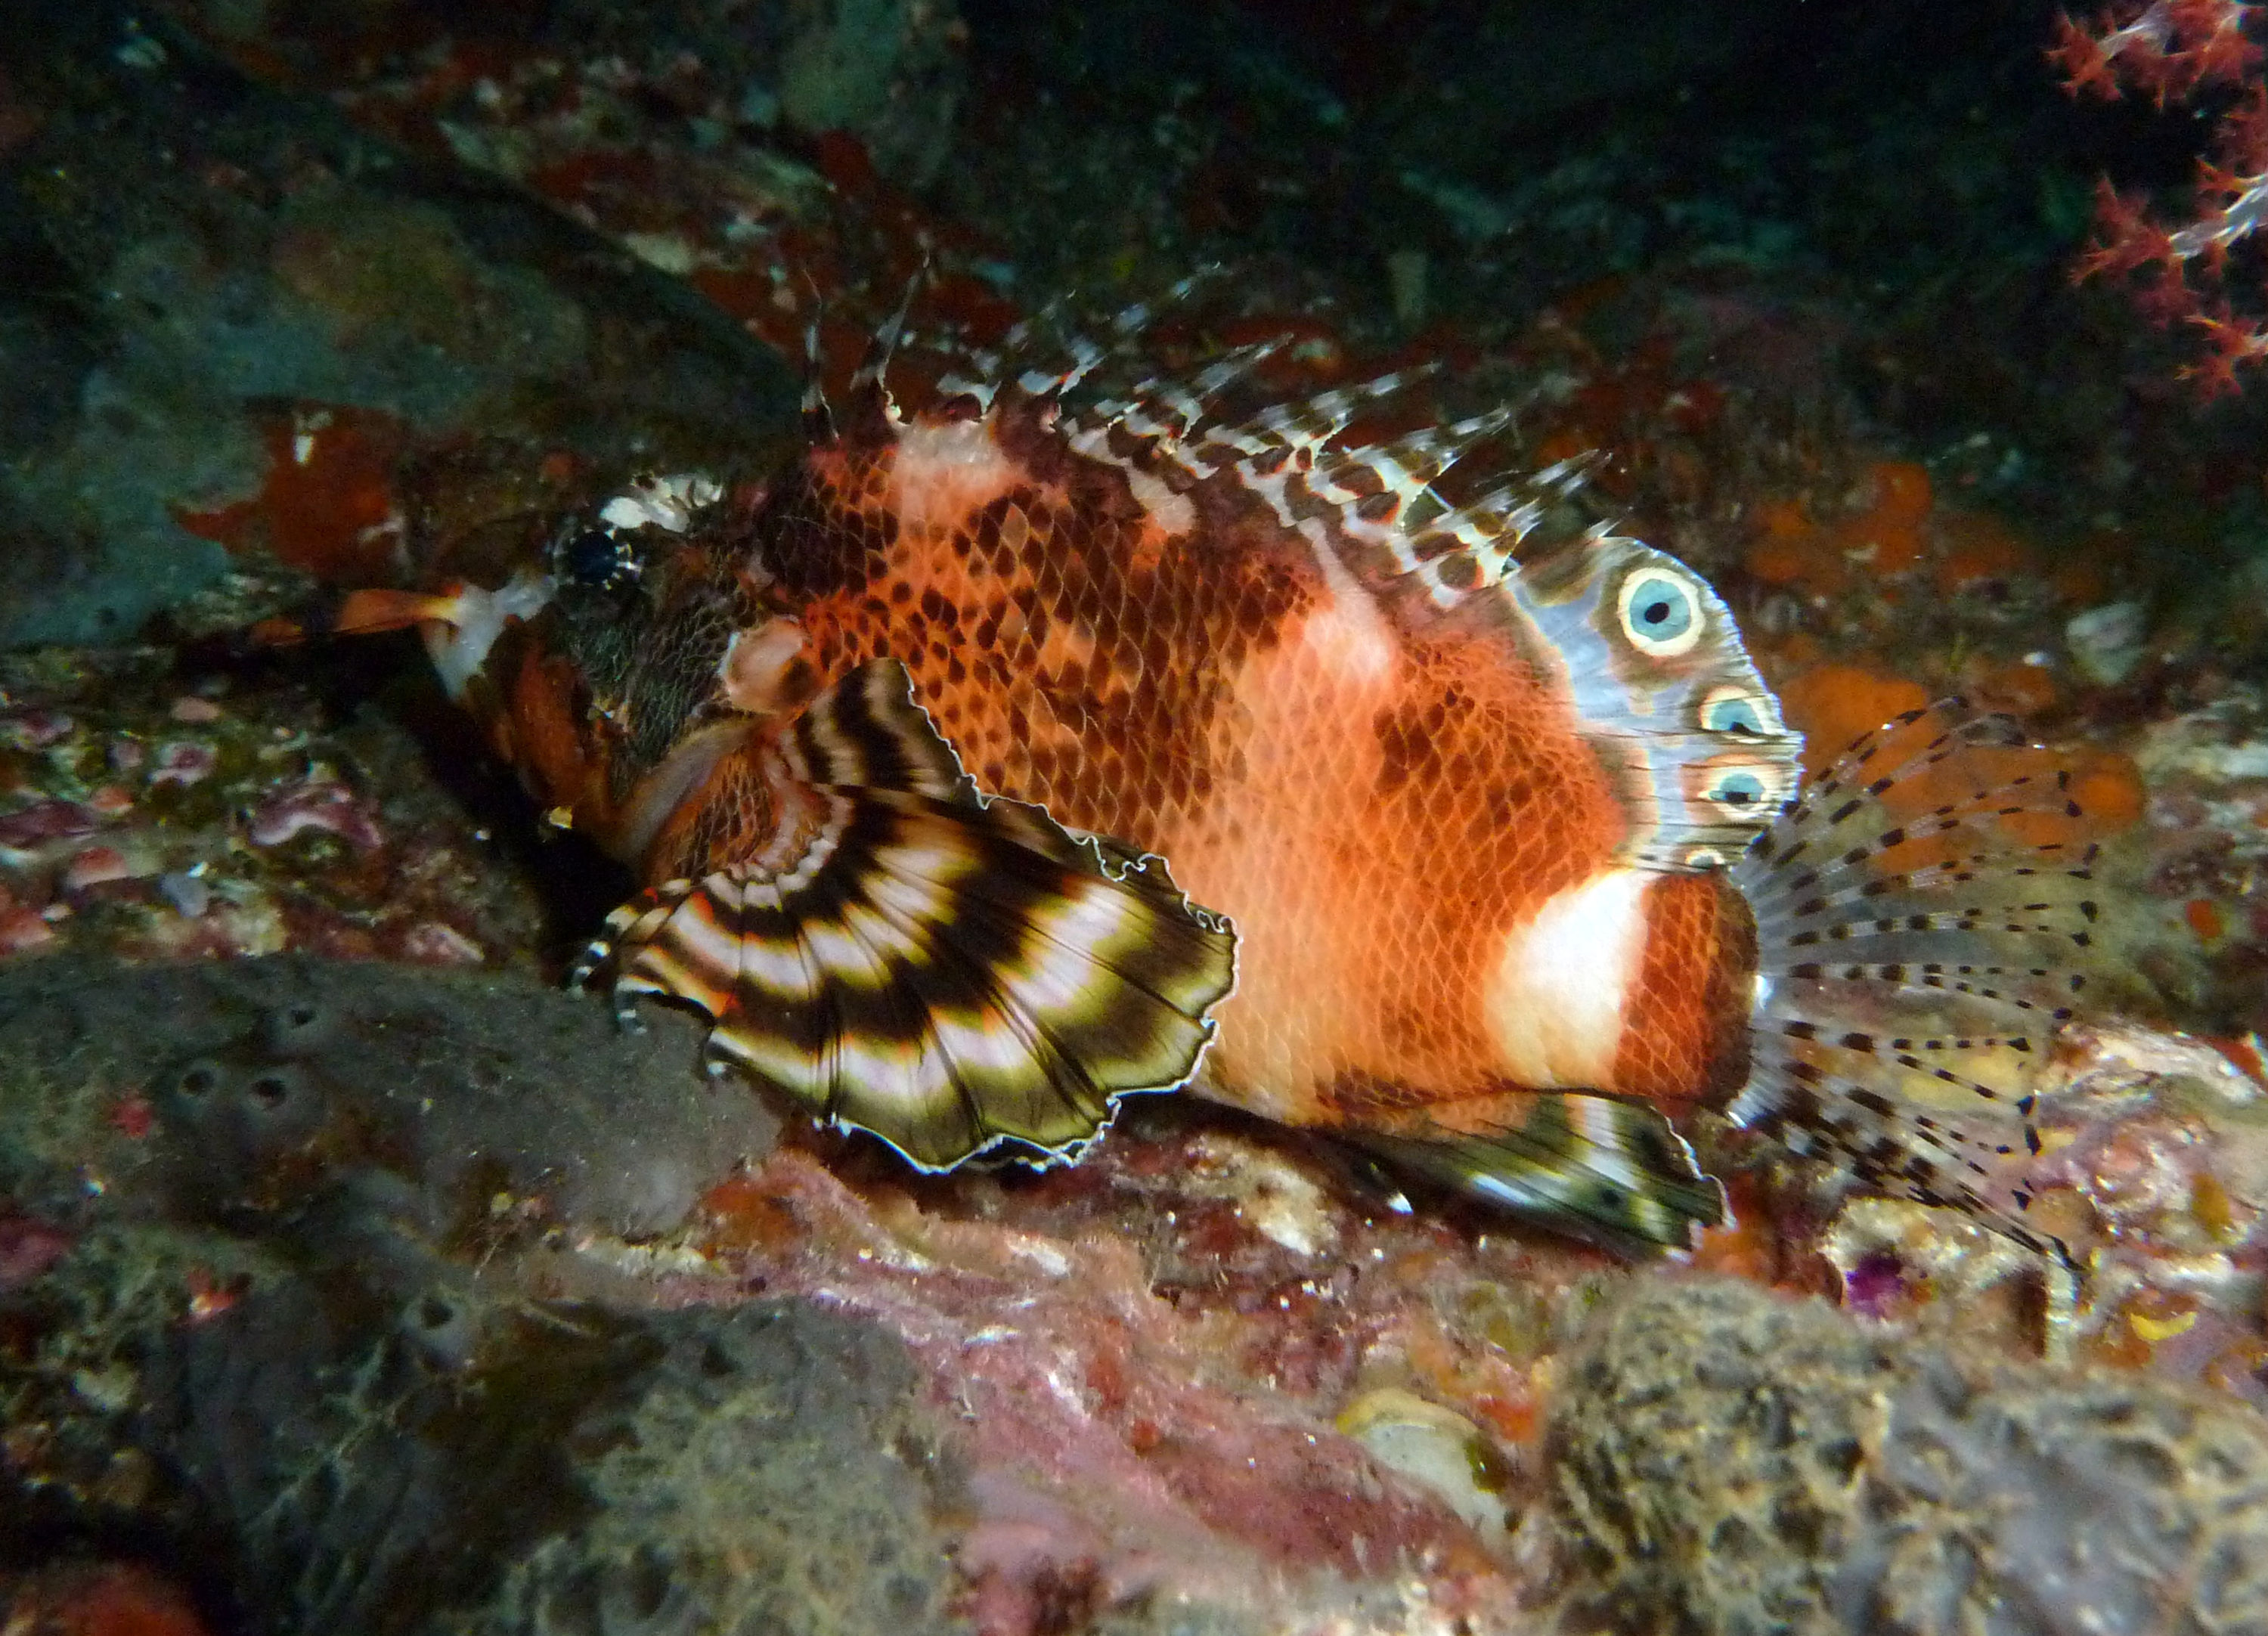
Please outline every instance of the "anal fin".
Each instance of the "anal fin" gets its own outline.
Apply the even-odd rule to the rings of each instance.
[[[990,1149],[1035,1161],[1074,1158],[1107,1126],[1120,1095],[1176,1088],[1192,1076],[1215,1028],[1208,1013],[1234,984],[1234,936],[1224,922],[1186,902],[1162,863],[1072,836],[1035,806],[979,797],[912,695],[904,667],[887,659],[863,667],[818,698],[777,741],[753,741],[732,766],[697,800],[769,802],[780,818],[767,844],[735,847],[617,909],[589,964],[609,963],[618,999],[650,992],[688,1001],[711,1014],[710,1058],[782,1087],[824,1120],[874,1133],[924,1169],[945,1169]]]
[[[1350,1129],[1332,1132],[1399,1171],[1484,1204],[1633,1257],[1693,1248],[1694,1229],[1725,1225],[1729,1219],[1721,1186],[1700,1171],[1689,1147],[1660,1114],[1645,1106],[1609,1097],[1555,1092],[1519,1092],[1396,1116],[1381,1129]]]

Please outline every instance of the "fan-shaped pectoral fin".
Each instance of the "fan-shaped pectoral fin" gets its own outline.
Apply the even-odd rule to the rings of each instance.
[[[904,667],[885,659],[850,673],[775,737],[754,737],[717,770],[697,800],[735,811],[763,807],[771,829],[759,843],[717,821],[730,847],[703,849],[694,813],[686,867],[615,912],[590,963],[609,965],[616,994],[657,993],[692,1003],[714,1019],[709,1056],[786,1089],[821,1118],[880,1136],[923,1168],[944,1169],[990,1149],[1038,1161],[1075,1159],[1108,1124],[1121,1095],[1177,1088],[1193,1074],[1215,1028],[1209,1013],[1234,984],[1234,935],[1223,920],[1187,902],[1157,858],[1131,862],[1068,833],[1036,806],[980,797],[913,696]]]

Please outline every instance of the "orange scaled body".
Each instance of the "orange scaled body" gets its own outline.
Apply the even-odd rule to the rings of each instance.
[[[1237,928],[1240,977],[1208,1065],[1211,1093],[1285,1124],[1334,1124],[1386,1109],[1490,1094],[1513,1087],[1512,1058],[1547,1068],[1550,1050],[1508,1051],[1490,1026],[1491,994],[1507,942],[1545,903],[1614,867],[1632,822],[1598,758],[1482,608],[1440,611],[1418,596],[1358,584],[1306,534],[1277,526],[1263,499],[1234,482],[1138,496],[1127,469],[1066,452],[1057,438],[1012,422],[962,421],[818,453],[775,505],[765,556],[822,687],[876,657],[904,660],[918,699],[983,789],[1044,806],[1059,822],[1162,855],[1182,889]],[[1720,954],[1737,952],[1742,915],[1724,927],[1716,879],[1683,874],[1653,881],[1631,1014],[1610,1050],[1572,1040],[1561,1050],[1607,1070],[1582,1080],[1531,1078],[1527,1087],[1577,1084],[1679,1099],[1725,1085],[1724,1060],[1742,1037]],[[658,859],[662,873],[696,873],[705,859]]]

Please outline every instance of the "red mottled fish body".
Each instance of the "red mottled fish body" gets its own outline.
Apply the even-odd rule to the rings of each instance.
[[[1910,1190],[1991,1208],[1958,1131],[1903,1112],[1910,1080],[1961,1083],[1990,1102],[2015,1028],[2068,999],[2056,958],[2082,917],[2076,888],[2029,889],[2023,922],[1980,919],[2008,895],[1909,854],[1926,826],[1896,821],[1881,798],[1944,762],[1972,732],[1924,718],[1793,807],[1797,749],[1719,599],[1682,564],[1579,519],[1566,468],[1521,477],[1460,509],[1433,483],[1499,416],[1350,449],[1342,435],[1372,387],[1216,424],[1206,399],[1233,369],[1074,409],[1071,389],[1089,359],[1057,374],[959,392],[901,416],[870,368],[803,457],[759,489],[683,477],[642,480],[503,586],[460,586],[412,600],[442,674],[544,800],[631,865],[646,885],[593,949],[622,994],[665,993],[710,1013],[712,1054],[939,1168],[992,1148],[1035,1161],[1079,1153],[1123,1094],[1183,1086],[1288,1124],[1327,1127],[1395,1162],[1614,1245],[1681,1244],[1722,1202],[1656,1109],[1706,1101]],[[2015,804],[2062,800],[2023,777],[1927,819],[1957,852]],[[1904,1013],[1960,1023],[1962,1061],[1907,1039],[1855,1025]],[[2007,976],[1955,994],[1911,975],[1949,948]],[[1810,957],[1833,941],[1852,975]],[[1855,776],[1865,795],[1822,806]]]
[[[1070,452],[1060,438],[1006,416],[911,426],[887,442],[822,450],[755,527],[790,614],[770,630],[801,627],[790,662],[808,665],[821,690],[875,659],[900,660],[924,710],[983,790],[1043,806],[1059,822],[1162,856],[1182,890],[1237,927],[1241,974],[1208,1065],[1217,1094],[1287,1124],[1335,1124],[1424,1089],[1428,1102],[1504,1089],[1507,1056],[1527,1058],[1534,1084],[1582,1060],[1585,1085],[1675,1098],[1707,1089],[1730,1042],[1702,1013],[1745,1018],[1745,1006],[1682,979],[1709,969],[1719,892],[1710,878],[1654,876],[1653,887],[1706,906],[1680,914],[1636,907],[1629,978],[1655,978],[1646,1007],[1663,1026],[1508,1049],[1487,1003],[1511,938],[1547,903],[1611,872],[1631,824],[1606,772],[1488,622],[1365,587],[1234,482],[1136,494],[1138,473]],[[696,873],[703,860],[675,855],[647,872]]]

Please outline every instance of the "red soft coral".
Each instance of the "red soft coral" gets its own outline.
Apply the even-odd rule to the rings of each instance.
[[[2258,7],[2230,0],[2151,0],[2147,4],[2104,11],[2088,24],[2061,17],[2056,45],[2047,53],[2072,92],[2115,98],[2130,90],[2146,92],[2161,106],[2218,88],[2239,85],[2245,93],[2220,114],[2213,139],[2214,158],[2202,161],[2186,215],[2174,223],[2160,218],[2145,202],[2102,182],[2098,196],[2096,236],[2075,268],[2075,276],[2131,278],[2139,308],[2157,323],[2192,326],[2205,342],[2204,354],[2181,372],[2207,396],[2238,389],[2237,365],[2268,357],[2268,334],[2258,316],[2268,302],[2258,276],[2257,231],[2268,223],[2268,91],[2256,77],[2264,52],[2247,29]],[[2233,270],[2232,257],[2250,253],[2254,262]]]

